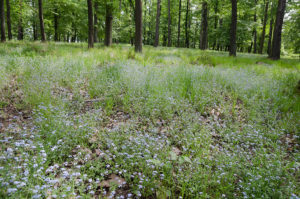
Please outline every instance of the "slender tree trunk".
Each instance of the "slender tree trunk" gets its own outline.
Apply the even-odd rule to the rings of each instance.
[[[38,37],[37,32],[36,16],[35,12],[34,11],[33,13],[32,22],[33,36],[33,40],[36,41]],[[33,10],[36,10],[35,5],[35,0],[31,0],[31,5]]]
[[[157,47],[159,44],[159,34],[160,18],[161,11],[161,7],[160,3],[161,5],[161,0],[157,0],[157,8],[156,21],[156,25],[155,38],[154,47]]]
[[[140,0],[135,0],[135,51],[138,52],[142,52],[142,44],[143,26],[142,21],[143,23],[142,16],[142,1]]]
[[[273,27],[273,22],[274,24],[273,20],[274,22],[273,18],[271,18],[270,23],[269,35],[268,42],[267,52],[270,57],[271,55],[271,51],[272,43],[272,39]]]
[[[8,39],[10,40],[12,39],[11,24],[10,9],[10,4],[9,0],[6,0],[7,15],[7,23],[8,35]]]
[[[5,30],[5,17],[4,4],[4,0],[0,0],[0,12],[1,28],[1,42],[5,42],[6,41]]]
[[[171,5],[170,0],[168,0],[168,47],[172,46],[171,45]]]
[[[97,43],[98,41],[98,19],[97,15],[98,7],[98,3],[96,0],[94,3],[94,42]],[[121,6],[121,2],[120,0],[120,4]]]
[[[112,23],[113,19],[112,10],[112,5],[110,4],[106,4],[106,11],[105,28],[105,46],[111,46],[112,42]]]
[[[93,48],[94,46],[94,34],[93,29],[94,31],[93,18],[93,7],[92,0],[87,0],[88,12],[88,48]]]
[[[183,0],[179,0],[179,12],[178,16],[179,14],[178,19],[178,32],[177,43],[177,47],[180,47],[180,38],[181,24],[181,1]]]
[[[24,36],[23,21],[22,11],[23,13],[22,9],[23,11],[23,4],[22,0],[19,0],[19,11],[18,15],[19,13],[18,26],[18,35],[17,39],[19,40],[23,40]]]
[[[41,38],[42,42],[45,42],[46,40],[45,32],[44,28],[44,24],[43,13],[42,0],[40,0],[38,1],[39,5],[39,18],[40,22]]]
[[[237,0],[231,0],[232,8],[231,24],[230,35],[231,33],[230,38],[230,50],[229,55],[232,56],[236,56],[236,48],[237,46],[236,41],[236,37],[237,21]]]
[[[59,9],[55,8],[54,19],[54,32],[55,30],[54,40],[56,41],[60,40],[58,38],[58,10]]]
[[[259,52],[261,55],[263,52],[265,37],[265,33],[267,21],[268,13],[269,0],[266,0],[265,7],[264,17],[263,22],[263,28],[261,37],[260,41],[260,45]]]
[[[217,49],[218,51],[221,50],[222,52],[222,47],[220,43],[222,42],[218,41],[217,45]],[[223,19],[221,19],[223,18],[219,19],[219,26],[221,30],[223,26]],[[218,36],[218,35],[217,34],[217,36]]]
[[[215,18],[214,16],[215,20],[214,26],[215,32],[216,34],[217,30],[218,18],[218,0],[215,1],[215,6],[214,10]],[[213,50],[215,50],[217,43],[218,39],[215,35],[215,40],[213,44]]]
[[[257,51],[257,28],[256,30],[257,15],[256,11],[255,9],[254,20],[255,24],[254,31],[254,45],[253,43],[254,47],[253,53],[256,53]],[[255,7],[257,4],[257,0],[255,0]]]
[[[187,0],[186,11],[186,21],[185,26],[186,40],[186,47],[189,48],[189,12],[190,0]]]
[[[205,0],[202,4],[202,14],[201,31],[201,38],[200,49],[204,50],[207,49],[207,31],[208,27],[207,14],[207,3]]]
[[[147,30],[146,32],[147,24],[147,1],[144,1],[144,6],[146,9],[144,10],[143,25],[144,23],[143,28],[143,41],[145,45],[150,43],[149,42],[149,40],[147,43]],[[150,11],[150,6],[149,9]]]
[[[278,0],[278,4],[276,18],[273,35],[272,48],[270,59],[276,60],[280,59],[281,45],[281,38],[283,22],[285,10],[286,4],[286,0]]]

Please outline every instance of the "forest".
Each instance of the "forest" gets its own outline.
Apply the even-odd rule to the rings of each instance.
[[[300,1],[294,0],[0,0],[0,198],[98,198],[132,199],[139,198],[162,199],[189,198],[279,198],[300,199]]]

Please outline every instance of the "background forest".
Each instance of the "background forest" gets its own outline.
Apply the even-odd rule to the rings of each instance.
[[[202,1],[198,0],[167,0],[162,1],[150,0],[142,0],[143,24],[143,45],[156,45],[180,47],[220,50],[229,50],[230,40],[231,8],[231,1],[211,0]],[[242,52],[265,53],[270,51],[272,34],[274,27],[278,2],[277,0],[238,0],[237,5],[237,51]],[[50,41],[80,42],[87,41],[88,37],[88,10],[87,1],[83,0],[49,0],[42,3],[46,39]],[[104,42],[105,36],[109,37],[108,41],[113,41],[113,43],[134,43],[135,26],[134,19],[135,2],[131,0],[94,0],[92,4],[94,27],[94,42]],[[19,40],[37,40],[41,37],[38,8],[38,2],[34,0],[6,0],[5,12],[10,16],[10,20],[6,20],[7,24],[11,20],[11,25],[8,25],[8,38],[16,38]],[[299,3],[295,0],[287,0],[283,29],[283,35],[282,44],[284,54],[291,53],[299,54],[300,39],[299,32],[300,16]],[[156,36],[156,21],[160,20],[158,32],[159,36]],[[10,8],[10,12],[7,12],[8,8]],[[158,41],[154,42],[156,37]],[[112,43],[105,43],[109,45]]]

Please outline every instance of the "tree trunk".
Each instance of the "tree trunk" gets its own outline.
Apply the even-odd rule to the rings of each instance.
[[[55,8],[54,19],[54,32],[55,30],[54,40],[56,41],[60,40],[58,38],[58,12],[57,8]]]
[[[208,27],[207,14],[207,3],[205,0],[202,4],[202,14],[201,31],[201,38],[200,49],[203,50],[207,49],[207,31]]]
[[[214,11],[215,17],[214,16],[215,19],[214,28],[215,30],[215,34],[217,31],[218,17],[218,0],[216,0],[215,5]],[[213,50],[215,50],[217,43],[218,39],[215,35],[215,40],[213,44]]]
[[[266,23],[267,23],[268,12],[269,0],[266,0],[265,9],[263,23],[263,28],[261,37],[260,41],[260,45],[259,52],[261,55],[263,52],[263,50],[265,38]]]
[[[186,11],[186,21],[185,26],[186,40],[186,47],[189,48],[189,8],[190,0],[187,0]]]
[[[180,30],[181,26],[181,0],[179,0],[179,9],[178,24],[178,32],[177,43],[177,47],[180,47],[180,34],[181,28]]]
[[[255,11],[254,18],[255,26],[253,32],[254,30],[254,45],[253,43],[254,47],[253,53],[256,53],[257,51],[257,31],[256,26],[257,18],[256,9]],[[257,4],[257,0],[255,0],[255,7]]]
[[[231,0],[232,8],[231,24],[230,33],[231,34],[230,37],[230,47],[229,51],[230,49],[229,55],[232,56],[236,56],[236,46],[237,48],[236,41],[236,37],[237,21],[237,0]]]
[[[94,4],[94,42],[97,43],[98,41],[98,20],[97,16],[98,6],[98,2],[95,1]],[[121,6],[121,2],[120,0],[120,4]]]
[[[113,19],[112,10],[112,5],[108,3],[106,3],[106,11],[105,28],[105,40],[104,42],[105,46],[111,46],[112,42],[112,23]]]
[[[156,21],[156,25],[155,38],[154,47],[157,47],[159,44],[159,31],[160,21],[161,7],[160,2],[161,4],[161,0],[157,0],[157,8]]]
[[[269,35],[268,42],[267,52],[270,57],[271,55],[271,51],[272,40],[273,26],[273,22],[274,24],[273,20],[274,22],[273,18],[271,18],[270,23]]]
[[[150,43],[149,42],[149,40],[147,44],[147,30],[146,32],[147,24],[147,1],[144,1],[144,6],[146,9],[144,10],[143,25],[144,23],[143,28],[143,41],[145,45]],[[150,11],[150,7],[149,5],[149,9]]]
[[[0,0],[0,12],[1,28],[1,42],[5,42],[6,41],[5,30],[5,17],[4,4],[4,0]]]
[[[276,18],[273,35],[272,48],[270,59],[276,60],[280,59],[281,45],[281,38],[282,30],[284,15],[286,4],[286,0],[278,0],[278,4]]]
[[[142,1],[140,0],[135,0],[135,52],[142,52],[142,45],[143,27],[142,7]]]
[[[171,5],[170,0],[168,0],[168,47],[172,46],[171,45]]]
[[[38,36],[37,33],[37,29],[36,18],[35,11],[33,14],[32,22],[33,36],[34,41],[36,41]],[[31,5],[33,10],[37,9],[35,7],[35,0],[31,0]]]
[[[94,34],[93,29],[94,31],[93,20],[93,9],[92,0],[87,0],[88,12],[88,48],[93,48],[94,46]]]
[[[44,28],[44,24],[43,13],[42,0],[40,0],[38,1],[39,5],[39,18],[40,22],[41,38],[42,42],[45,42],[46,40],[45,32]]]
[[[11,24],[10,9],[10,4],[9,0],[6,0],[7,15],[7,23],[8,35],[8,39],[10,40],[12,39]]]

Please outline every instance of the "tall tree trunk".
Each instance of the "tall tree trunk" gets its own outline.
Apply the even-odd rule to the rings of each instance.
[[[189,12],[190,0],[187,0],[186,11],[186,21],[185,26],[186,40],[186,47],[189,48]]]
[[[221,43],[220,40],[217,44],[217,48],[218,52],[220,49],[222,52],[222,47],[220,43]],[[221,30],[223,26],[223,19],[221,19],[223,18],[219,19],[219,26]]]
[[[54,11],[55,12],[54,15],[54,32],[55,30],[54,40],[56,41],[60,40],[58,38],[58,10],[56,7]]]
[[[171,5],[170,0],[168,0],[168,47],[172,46],[171,45]]]
[[[237,0],[231,0],[232,8],[231,22],[230,35],[230,49],[229,55],[232,56],[236,56],[236,48],[237,46],[236,41],[236,37],[237,21]]]
[[[7,15],[7,23],[8,35],[8,39],[10,40],[12,39],[11,24],[10,9],[10,4],[9,0],[6,0]]]
[[[19,11],[18,15],[19,13],[18,26],[18,35],[17,39],[19,40],[23,40],[24,36],[23,21],[22,11],[23,9],[23,4],[22,0],[19,0]]]
[[[33,13],[32,22],[33,36],[34,41],[36,41],[38,37],[37,32],[36,16],[35,12],[34,11]],[[31,0],[31,5],[33,10],[36,10],[35,5],[35,0]]]
[[[269,0],[266,0],[265,5],[265,9],[263,23],[263,28],[261,37],[260,41],[260,45],[259,52],[261,55],[263,52],[265,37],[266,24],[267,22],[268,12]]]
[[[201,38],[200,49],[205,50],[207,47],[207,31],[208,27],[207,14],[207,3],[205,0],[202,4],[202,14],[201,31]]]
[[[97,43],[98,41],[98,19],[97,15],[98,7],[98,3],[96,0],[94,3],[94,42]],[[120,0],[120,4],[121,6],[121,2]]]
[[[214,25],[215,33],[217,32],[218,16],[218,0],[215,0],[215,6],[214,10],[215,18],[214,16],[215,21]],[[217,43],[218,39],[215,35],[215,40],[213,44],[213,50],[215,50]]]
[[[254,31],[254,45],[253,43],[254,47],[253,53],[256,53],[257,51],[257,28],[256,30],[257,15],[256,11],[255,9],[254,20],[255,24]],[[255,7],[257,4],[257,0],[255,0]]]
[[[39,5],[39,18],[40,22],[41,38],[42,42],[45,42],[46,40],[45,32],[44,28],[44,24],[43,13],[42,0],[40,0],[38,1]]]
[[[268,39],[268,43],[267,52],[270,57],[271,55],[271,50],[272,44],[272,40],[273,26],[274,20],[272,17],[270,21],[270,26]]]
[[[143,22],[144,20],[143,25],[144,23],[143,28],[143,41],[145,45],[150,43],[148,42],[147,44],[147,30],[146,32],[147,24],[147,1],[144,1],[144,6],[146,9],[145,8],[144,13]],[[149,9],[150,11],[150,6]]]
[[[5,17],[4,4],[4,0],[0,0],[0,12],[1,28],[1,42],[5,42],[6,41],[5,30]]]
[[[143,26],[142,21],[143,23],[142,16],[142,1],[140,0],[135,0],[135,51],[138,52],[142,52],[142,44]]]
[[[105,43],[104,41],[105,46],[111,46],[112,42],[112,23],[113,19],[112,10],[112,5],[110,3],[106,3],[106,11],[105,28]]]
[[[94,34],[93,29],[94,31],[93,18],[93,7],[92,0],[87,0],[88,12],[88,48],[93,48],[94,46]]]
[[[183,0],[179,0],[179,9],[178,24],[178,32],[177,43],[177,47],[180,47],[180,34],[181,28],[180,30],[181,26],[181,1]]]
[[[272,48],[270,59],[276,60],[280,59],[281,45],[281,38],[282,30],[284,15],[286,4],[286,0],[278,0],[278,4],[276,18],[273,35]]]
[[[159,34],[160,18],[161,11],[161,7],[160,3],[161,5],[161,0],[157,0],[157,8],[156,21],[156,25],[155,38],[154,47],[157,47],[159,44]]]

